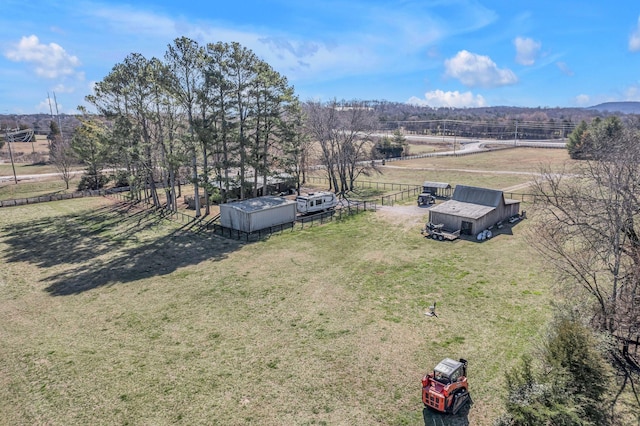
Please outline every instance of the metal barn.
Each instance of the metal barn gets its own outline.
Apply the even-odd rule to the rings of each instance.
[[[296,218],[296,202],[282,197],[266,196],[230,203],[220,205],[220,223],[224,227],[249,233],[274,226],[295,222]]]
[[[444,229],[460,230],[462,235],[474,235],[501,221],[505,220],[514,215],[519,214],[520,200],[505,199],[502,191],[468,186],[456,185],[452,199],[431,208],[429,212],[429,221],[435,224],[444,224]]]
[[[425,181],[422,185],[422,193],[429,193],[434,196],[438,197],[447,198],[451,196],[452,188],[450,184],[441,182],[435,182]]]

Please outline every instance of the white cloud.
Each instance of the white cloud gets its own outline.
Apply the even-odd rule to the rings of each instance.
[[[452,107],[456,108],[469,107],[479,107],[486,106],[485,99],[480,95],[475,95],[471,92],[467,92],[461,93],[457,91],[449,91],[445,92],[441,90],[436,90],[425,93],[424,99],[416,97],[412,97],[406,102],[409,104],[436,107]]]
[[[514,40],[514,44],[516,49],[516,62],[522,65],[529,66],[533,65],[537,58],[538,53],[541,48],[541,43],[529,38],[518,37]]]
[[[560,70],[562,72],[568,76],[573,76],[574,74],[573,70],[570,69],[568,65],[565,62],[559,61],[555,63]]]
[[[640,101],[640,84],[632,84],[619,91],[606,93],[600,93],[592,95],[580,94],[573,99],[575,105],[583,107],[609,102]]]
[[[575,97],[575,101],[576,105],[581,106],[586,106],[590,105],[590,96],[585,94],[581,94]]]
[[[636,101],[640,100],[640,86],[636,85],[633,85],[628,87],[625,91],[624,96],[624,100],[629,101]]]
[[[71,93],[75,92],[75,88],[73,87],[67,86],[63,84],[58,84],[53,88],[53,92],[58,93]]]
[[[51,43],[47,45],[41,44],[37,36],[33,35],[21,38],[20,42],[13,46],[13,48],[6,52],[5,56],[9,59],[16,62],[26,62],[35,64],[35,71],[38,76],[52,79],[64,76],[72,75],[76,73],[75,67],[80,66],[80,61],[76,56],[70,55],[59,45],[55,43]]]
[[[489,57],[472,53],[462,49],[456,56],[445,61],[446,75],[457,79],[466,86],[471,87],[495,87],[515,84],[518,80],[515,74],[510,69],[499,69],[495,63]]]
[[[348,2],[330,10],[325,6],[312,4],[297,8],[318,15],[318,19],[327,17],[350,20],[350,27],[334,33],[331,29],[315,34],[309,32],[293,33],[270,27],[268,21],[257,25],[247,22],[240,25],[224,18],[191,20],[187,17],[170,15],[149,8],[95,3],[94,7],[82,9],[87,20],[109,29],[121,37],[130,35],[136,38],[138,44],[147,43],[148,49],[137,48],[144,54],[162,55],[162,48],[173,38],[184,35],[203,44],[218,41],[230,42],[235,41],[250,49],[293,82],[307,81],[312,82],[380,72],[381,67],[390,72],[405,72],[409,69],[423,69],[424,63],[418,55],[448,37],[473,32],[496,21],[498,17],[494,11],[478,4],[476,0],[458,0],[454,2],[408,2],[392,7],[375,6],[365,1]]]
[[[112,29],[119,33],[126,33],[141,34],[160,37],[175,37],[178,32],[178,22],[172,18],[143,10],[136,9],[130,6],[104,5],[96,5],[92,8],[88,8],[85,12],[89,15],[98,18],[103,22],[107,23]]]
[[[36,111],[40,113],[43,113],[50,114],[52,111],[54,115],[56,113],[54,100],[52,98],[49,102],[49,99],[43,99],[36,107]],[[60,103],[58,103],[58,111],[62,113],[62,107]]]
[[[629,41],[629,50],[633,52],[639,52],[640,50],[640,18],[639,16],[637,26],[630,36]]]

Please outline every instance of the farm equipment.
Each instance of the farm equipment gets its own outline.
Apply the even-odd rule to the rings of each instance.
[[[468,388],[467,375],[467,361],[463,359],[456,361],[449,358],[445,358],[436,366],[432,372],[426,374],[422,379],[422,399],[425,407],[444,413],[456,414],[470,399]]]
[[[435,204],[436,200],[434,196],[430,195],[432,194],[428,192],[424,192],[420,194],[419,195],[417,201],[418,206]]]
[[[421,232],[426,238],[430,238],[435,239],[440,241],[447,240],[454,240],[460,237],[460,230],[455,231],[451,231],[445,230],[443,224],[438,224],[436,225],[430,222],[429,222],[424,229],[421,230]]]

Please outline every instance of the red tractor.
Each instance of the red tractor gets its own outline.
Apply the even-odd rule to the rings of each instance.
[[[456,414],[465,403],[470,400],[469,395],[467,377],[467,361],[463,359],[456,361],[449,358],[445,358],[435,367],[433,371],[425,375],[422,379],[422,399],[425,406],[440,412]]]

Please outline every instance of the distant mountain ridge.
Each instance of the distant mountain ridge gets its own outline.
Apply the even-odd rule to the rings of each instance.
[[[603,112],[618,112],[626,114],[640,114],[640,102],[634,101],[628,101],[624,102],[607,102],[592,106],[585,109],[591,110],[595,110]]]

